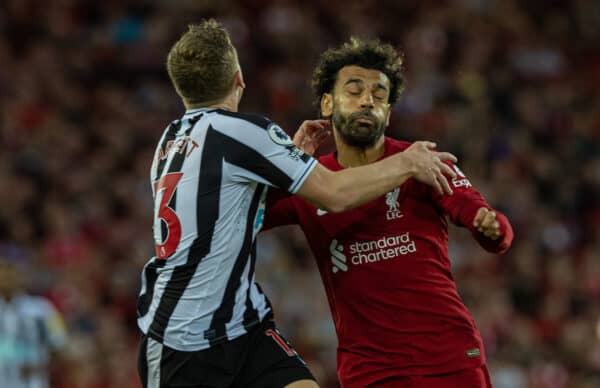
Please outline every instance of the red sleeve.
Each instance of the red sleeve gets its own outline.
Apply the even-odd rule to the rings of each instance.
[[[473,222],[477,211],[482,207],[493,210],[479,192],[473,188],[470,182],[457,166],[451,165],[458,175],[457,178],[452,180],[450,184],[454,193],[453,195],[440,195],[432,190],[434,200],[444,211],[453,223],[467,228],[482,247],[489,252],[498,253],[503,253],[510,248],[514,236],[512,228],[506,216],[499,211],[495,210],[500,227],[501,236],[498,240],[493,240],[485,236],[474,227]]]
[[[299,223],[293,203],[292,195],[285,190],[270,188],[267,195],[265,215],[262,230],[264,231],[274,227]]]

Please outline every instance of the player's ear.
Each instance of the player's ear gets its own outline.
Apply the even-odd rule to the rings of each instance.
[[[332,113],[333,105],[333,98],[332,94],[328,93],[324,93],[321,98],[320,103],[321,115],[324,119],[325,118],[331,117]]]
[[[246,85],[245,84],[241,70],[242,69],[238,69],[234,75],[233,86],[233,88],[237,97],[238,101],[238,103],[241,99]]]
[[[237,51],[234,47],[233,50],[233,54],[235,62],[235,64],[237,69],[234,75],[234,87],[237,88],[238,86],[242,89],[245,89],[246,86],[244,80],[241,66],[239,62]]]
[[[234,85],[237,86],[241,87],[243,89],[246,87],[241,69],[238,69],[234,75]]]

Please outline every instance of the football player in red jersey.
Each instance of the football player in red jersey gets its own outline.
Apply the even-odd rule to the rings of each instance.
[[[491,387],[481,336],[469,312],[459,296],[451,272],[447,243],[448,239],[447,220],[467,228],[484,249],[497,253],[505,252],[511,245],[513,233],[507,218],[489,205],[458,167],[451,164],[458,176],[450,181],[454,194],[442,194],[412,178],[383,196],[352,210],[334,214],[317,208],[301,198],[273,191],[269,194],[264,229],[280,225],[300,224],[316,259],[326,291],[338,338],[338,374],[343,388],[385,387],[437,388],[452,387],[476,388]],[[321,163],[334,171],[366,165],[404,151],[411,144],[384,136],[391,110],[402,91],[401,56],[392,46],[381,42],[354,40],[324,53],[313,75],[313,85],[319,101],[322,116],[331,122],[337,151],[320,158]],[[312,153],[323,138],[323,126],[316,122],[295,135],[295,143]]]

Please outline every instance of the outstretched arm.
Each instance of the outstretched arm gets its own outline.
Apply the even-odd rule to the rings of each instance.
[[[514,236],[512,228],[506,216],[500,212],[492,208],[478,191],[473,188],[470,182],[458,168],[453,166],[459,173],[460,177],[456,179],[452,179],[451,184],[454,189],[454,195],[450,196],[444,195],[434,194],[434,199],[456,225],[466,227],[482,247],[490,252],[497,253],[504,253],[510,248]]]
[[[456,177],[456,173],[444,161],[456,162],[456,158],[452,154],[434,151],[435,143],[421,141],[413,144],[403,152],[369,165],[333,172],[320,165],[313,170],[300,189],[297,194],[322,209],[332,212],[340,212],[362,204],[379,196],[402,184],[409,178],[413,178],[431,186],[440,194],[453,194],[446,176]],[[294,137],[294,144],[305,152],[311,155],[317,150],[321,143],[330,136],[330,123],[326,120],[308,120],[303,122]]]
[[[433,187],[440,194],[453,192],[445,175],[457,176],[443,161],[457,161],[452,154],[433,151],[436,143],[426,142],[415,142],[406,150],[374,163],[354,168],[350,168],[334,172],[321,165],[315,167],[296,194],[312,203],[317,207],[330,212],[341,212],[365,203],[388,192],[394,188],[399,186],[412,177]]]

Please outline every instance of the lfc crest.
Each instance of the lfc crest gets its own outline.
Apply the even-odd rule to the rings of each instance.
[[[386,194],[386,204],[389,208],[386,214],[386,219],[389,220],[398,219],[404,216],[403,215],[399,208],[400,205],[398,199],[400,191],[400,187],[398,187],[391,191]]]

